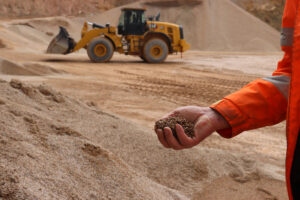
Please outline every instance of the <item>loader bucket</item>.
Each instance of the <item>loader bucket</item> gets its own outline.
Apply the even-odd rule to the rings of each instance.
[[[67,54],[71,52],[76,45],[76,43],[73,38],[70,37],[69,34],[65,28],[60,26],[60,30],[56,37],[52,39],[52,40],[49,45],[46,52],[48,53],[55,54]]]

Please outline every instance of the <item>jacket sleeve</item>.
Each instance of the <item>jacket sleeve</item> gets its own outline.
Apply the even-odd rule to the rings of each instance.
[[[273,74],[271,77],[267,77],[255,80],[238,91],[225,97],[220,101],[210,106],[213,109],[222,115],[227,121],[230,124],[231,128],[224,130],[218,130],[217,132],[222,136],[226,138],[230,138],[235,136],[244,131],[272,125],[276,124],[282,121],[286,118],[288,93],[291,71],[291,48],[283,48],[285,53],[283,59],[278,64],[277,70]]]

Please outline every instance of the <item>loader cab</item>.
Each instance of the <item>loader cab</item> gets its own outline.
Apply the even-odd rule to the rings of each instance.
[[[123,8],[119,19],[118,30],[118,34],[123,35],[142,35],[146,32],[146,28],[147,26],[145,17],[144,12],[145,14],[145,9],[141,8]]]

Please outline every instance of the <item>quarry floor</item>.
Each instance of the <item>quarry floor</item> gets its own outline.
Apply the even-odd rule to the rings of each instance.
[[[43,75],[23,75],[15,76],[2,73],[1,78],[6,79],[16,78],[34,85],[44,83],[67,95],[80,99],[88,104],[95,105],[105,111],[121,117],[132,122],[143,126],[147,129],[152,129],[155,121],[168,112],[180,106],[191,105],[208,106],[225,96],[239,89],[251,81],[261,77],[270,76],[276,68],[277,61],[282,57],[281,53],[206,52],[196,51],[190,51],[182,55],[170,55],[164,64],[150,64],[142,62],[139,57],[135,57],[115,54],[109,63],[91,63],[84,51],[66,56],[62,55],[49,55],[41,53],[3,50],[0,55],[5,59],[28,65],[38,64]],[[230,141],[221,138],[214,133],[203,145],[245,154],[262,163],[267,160],[273,164],[271,169],[264,165],[260,168],[272,179],[264,179],[259,185],[265,189],[259,190],[263,198],[269,198],[286,199],[286,193],[284,180],[285,140],[285,126],[284,122],[273,127],[269,127],[247,132]],[[220,185],[227,185],[231,180],[219,179],[207,187],[199,196],[195,195],[194,199],[210,198],[214,199],[219,196],[228,195],[228,200],[233,193],[228,189],[212,196],[213,187]],[[244,192],[258,186],[256,182],[250,182],[243,185],[235,184],[235,189],[241,193],[237,198],[243,197]],[[46,73],[50,69],[56,73]]]

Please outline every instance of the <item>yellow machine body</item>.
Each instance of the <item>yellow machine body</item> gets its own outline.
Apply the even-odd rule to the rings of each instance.
[[[105,45],[109,47],[111,42],[112,50],[123,54],[140,56],[140,57],[149,62],[155,62],[155,58],[161,56],[161,53],[168,54],[187,51],[191,46],[184,40],[182,27],[176,24],[151,20],[145,20],[143,15],[143,25],[143,29],[142,33],[132,34],[128,31],[135,33],[135,28],[128,29],[126,33],[125,25],[121,23],[121,30],[124,31],[120,33],[120,22],[117,28],[109,25],[103,26],[92,23],[85,22],[82,28],[81,35],[81,39],[77,42],[70,38],[68,33],[62,26],[60,32],[51,42],[47,51],[49,53],[59,53],[68,54],[77,51],[82,48],[85,48],[90,51],[88,53],[92,61],[96,60],[91,58],[91,57],[99,55],[99,50],[97,55],[95,50],[89,50],[89,46],[91,42],[98,38],[105,38],[106,42],[103,48],[106,48]],[[126,8],[124,12],[131,12],[131,10],[143,13],[144,9],[130,9]],[[92,48],[100,48],[100,46],[95,44]],[[111,57],[111,56],[103,60],[108,61]],[[162,62],[165,58],[158,60],[158,62]],[[148,42],[156,38],[156,41]],[[130,28],[130,24],[126,26]],[[122,13],[124,18],[125,14]],[[153,59],[150,59],[151,55]],[[121,20],[122,15],[120,17]]]

